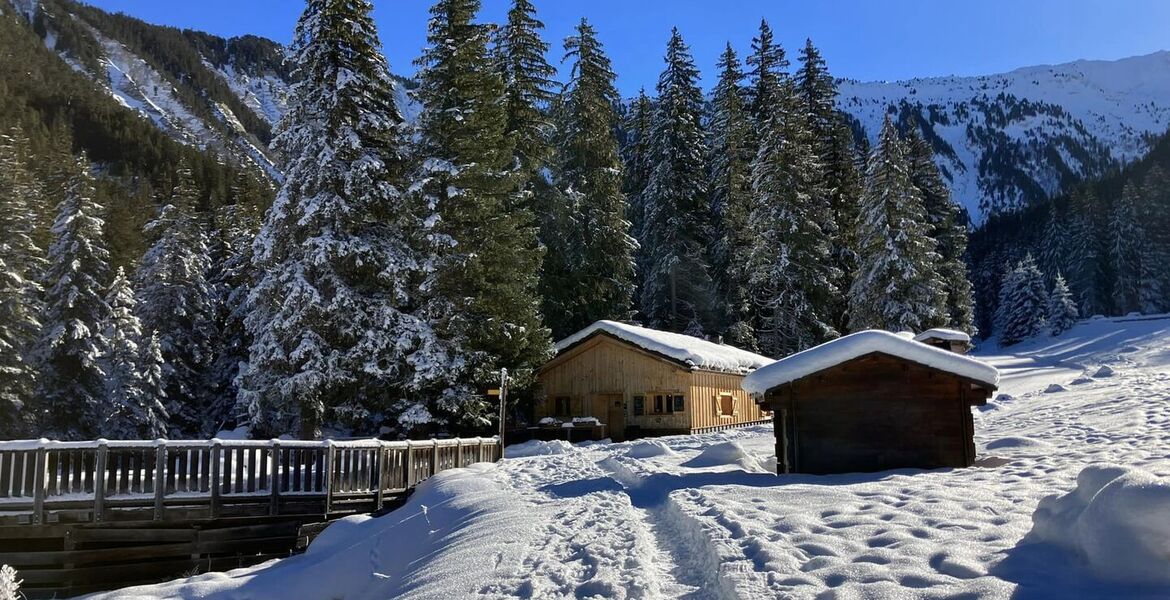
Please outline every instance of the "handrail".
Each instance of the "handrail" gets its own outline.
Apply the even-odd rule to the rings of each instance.
[[[101,521],[115,508],[153,508],[155,520],[164,520],[168,503],[208,504],[211,519],[221,512],[224,501],[269,503],[271,515],[281,514],[282,498],[308,499],[323,498],[328,513],[338,501],[371,500],[380,509],[386,494],[401,493],[443,470],[502,457],[498,437],[417,441],[346,440],[104,440],[65,442],[46,439],[0,442],[0,509],[7,511],[30,511],[32,524],[44,522],[45,512],[61,506],[92,508],[93,521]]]

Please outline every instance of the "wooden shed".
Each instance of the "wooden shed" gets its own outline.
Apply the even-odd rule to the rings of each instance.
[[[935,328],[923,332],[915,336],[914,340],[925,344],[960,354],[967,354],[972,348],[971,336],[964,332],[950,329],[940,328]]]
[[[822,474],[878,471],[899,468],[969,467],[975,460],[971,406],[983,405],[998,385],[998,371],[986,363],[884,331],[867,331],[847,336],[778,361],[747,376],[743,385],[763,407],[774,412],[778,473]]]
[[[604,423],[605,435],[617,441],[633,437],[701,432],[768,421],[772,418],[759,407],[740,386],[745,375],[773,361],[766,357],[726,345],[689,336],[610,321],[600,321],[558,343],[556,356],[538,371],[539,389],[535,417],[549,427],[562,427],[567,423],[587,421],[591,417]]]

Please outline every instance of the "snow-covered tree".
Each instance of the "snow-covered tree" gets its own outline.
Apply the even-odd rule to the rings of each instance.
[[[1082,315],[1092,315],[1104,310],[1107,303],[1102,294],[1101,253],[1099,247],[1101,236],[1097,224],[1096,207],[1096,197],[1092,187],[1084,187],[1076,190],[1071,194],[1067,218],[1065,251],[1066,255],[1065,270],[1069,286],[1077,296]]]
[[[621,150],[624,173],[623,191],[627,198],[627,218],[630,222],[630,234],[637,240],[642,239],[642,232],[644,224],[644,211],[641,204],[644,191],[652,169],[650,158],[650,141],[654,108],[650,98],[643,87],[625,115],[622,126],[625,136],[622,142]],[[640,303],[643,274],[646,270],[647,253],[648,249],[640,245],[635,252],[635,299]]]
[[[907,153],[892,122],[887,116],[875,148],[871,151],[863,196],[859,235],[860,269],[849,293],[851,326],[854,331],[875,328],[897,331],[920,331],[940,320],[940,309],[945,303],[945,288],[935,268],[940,260],[934,240],[929,237],[927,219],[920,192],[912,181]]]
[[[752,42],[752,51],[746,61],[749,68],[748,73],[751,84],[746,90],[748,107],[752,115],[756,131],[761,131],[773,112],[780,108],[773,103],[782,93],[781,88],[789,84],[787,70],[789,65],[784,48],[774,41],[774,33],[766,20],[761,20],[759,32]]]
[[[1004,279],[1000,289],[1000,297],[996,317],[996,325],[1001,345],[1011,345],[1038,335],[1044,329],[1048,308],[1048,296],[1043,275],[1029,253]]]
[[[513,145],[506,134],[507,118],[503,108],[504,82],[493,68],[487,45],[492,26],[475,22],[480,0],[438,0],[431,9],[427,47],[417,62],[420,68],[416,97],[423,107],[418,148],[422,169],[415,179],[415,186],[438,212],[437,232],[455,241],[449,257],[439,267],[433,293],[454,303],[455,312],[443,329],[452,339],[459,340],[471,368],[467,384],[485,387],[498,380],[498,369],[507,367],[518,388],[532,383],[535,370],[551,353],[550,333],[541,320],[538,289],[542,255],[534,216],[515,201]],[[489,416],[488,405],[470,397],[465,405],[454,407],[452,412],[472,422]]]
[[[705,136],[701,123],[704,99],[698,85],[699,74],[689,49],[675,28],[667,45],[666,68],[659,78],[657,103],[650,140],[650,160],[653,168],[641,201],[644,221],[639,242],[647,251],[640,310],[651,327],[677,332],[702,333],[711,323],[713,287],[706,255],[709,208],[704,164],[706,156]]]
[[[247,420],[245,415],[235,414],[239,392],[238,379],[243,367],[248,361],[252,340],[245,324],[248,312],[247,298],[256,284],[259,275],[252,265],[254,256],[253,243],[264,217],[248,205],[238,202],[239,193],[234,191],[238,203],[219,208],[215,213],[216,233],[212,239],[213,270],[210,279],[214,291],[215,329],[218,335],[211,366],[209,386],[212,405],[210,414],[221,415],[231,424]],[[235,187],[246,184],[238,181]]]
[[[1115,200],[1110,216],[1109,227],[1109,255],[1111,270],[1113,277],[1113,307],[1118,314],[1125,314],[1139,309],[1142,283],[1142,248],[1146,246],[1145,229],[1139,221],[1139,206],[1140,200],[1137,185],[1131,182],[1125,185],[1120,197]]]
[[[151,373],[160,372],[163,364],[162,356],[153,356],[147,351],[150,338],[145,337],[141,322],[136,314],[137,303],[132,286],[120,267],[107,291],[106,300],[111,310],[104,332],[107,343],[107,351],[101,362],[106,375],[106,403],[108,407],[105,419],[99,426],[99,436],[110,439],[155,439],[167,435],[167,412],[162,403],[165,393],[161,386],[150,378]]]
[[[708,127],[710,138],[708,167],[713,227],[711,259],[716,287],[716,297],[721,306],[721,327],[728,343],[743,348],[755,348],[754,313],[750,300],[749,269],[748,261],[751,238],[748,223],[752,205],[751,164],[754,157],[751,141],[752,126],[743,91],[745,77],[740,60],[729,43],[719,61],[720,76],[712,96],[712,116]]]
[[[188,166],[179,169],[175,186],[158,216],[147,225],[146,231],[154,240],[143,259],[136,277],[139,313],[144,329],[159,335],[164,359],[163,377],[168,421],[173,436],[208,436],[214,434],[224,415],[213,410],[213,406],[225,406],[212,397],[210,372],[217,336],[215,328],[215,291],[208,279],[211,263],[208,237],[205,224],[195,210],[200,194]]]
[[[35,208],[43,192],[27,168],[18,129],[10,136],[0,136],[0,231],[5,232],[0,242],[0,436],[15,437],[22,429],[22,408],[35,390],[36,368],[30,360],[29,354],[40,332],[39,316],[42,312],[40,279],[45,265],[43,251],[34,241],[38,220]]]
[[[1170,179],[1160,165],[1155,164],[1145,176],[1142,187],[1143,203],[1139,210],[1140,220],[1143,226],[1143,237],[1145,242],[1140,249],[1141,285],[1139,291],[1140,310],[1148,314],[1170,311]]]
[[[253,265],[262,273],[249,297],[245,331],[253,340],[247,364],[240,374],[240,404],[257,437],[291,432],[304,438],[318,437],[324,427],[369,433],[400,416],[405,402],[421,402],[450,393],[449,378],[460,376],[460,363],[445,339],[436,334],[432,323],[443,315],[431,314],[423,296],[424,276],[436,267],[434,244],[444,243],[435,232],[434,207],[416,202],[415,195],[406,193],[403,120],[394,102],[394,84],[380,48],[369,0],[311,0],[299,21],[290,50],[298,81],[273,145],[286,157],[285,179],[253,247]]]
[[[968,243],[966,219],[958,205],[953,202],[950,193],[934,160],[934,151],[930,144],[912,128],[906,140],[907,145],[911,179],[921,196],[928,225],[927,235],[936,241],[939,258],[936,268],[945,290],[945,303],[940,309],[938,318],[931,325],[948,327],[974,333],[974,296],[965,258]]]
[[[30,405],[36,410],[34,417],[41,435],[77,439],[91,439],[97,435],[105,418],[106,398],[105,374],[100,363],[108,345],[102,332],[110,317],[110,308],[104,299],[105,283],[109,279],[108,250],[103,246],[101,207],[94,200],[94,185],[88,161],[83,157],[76,162],[52,229],[54,241],[49,250],[46,274],[45,307],[42,330],[35,354],[39,367],[39,387]]]
[[[513,0],[506,22],[499,30],[495,50],[497,66],[505,85],[504,103],[507,121],[506,134],[514,141],[514,152],[527,194],[535,194],[534,184],[541,178],[540,171],[547,166],[552,151],[550,141],[553,125],[548,115],[548,108],[555,96],[553,90],[556,71],[545,58],[550,46],[539,35],[545,25],[536,17],[536,10],[530,0]]]
[[[1076,322],[1080,315],[1076,302],[1072,295],[1062,274],[1057,272],[1053,289],[1049,295],[1046,315],[1047,319],[1047,324],[1052,335],[1056,336],[1070,329]]]
[[[615,76],[592,27],[583,21],[566,43],[566,60],[574,60],[570,78],[557,111],[558,122],[553,177],[560,201],[551,211],[555,226],[542,231],[542,239],[557,267],[550,272],[560,274],[542,286],[552,332],[559,337],[570,334],[600,319],[624,320],[631,316],[634,287],[634,252],[637,244],[630,235],[626,198],[622,191],[622,166],[615,129],[618,119],[615,109],[618,97],[614,84]]]

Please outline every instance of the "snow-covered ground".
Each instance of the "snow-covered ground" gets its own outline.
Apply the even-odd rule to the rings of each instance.
[[[125,590],[96,598],[195,598],[343,600],[399,598],[1001,598],[1170,597],[1170,319],[1089,321],[1058,338],[1037,339],[1002,351],[988,344],[981,356],[1003,369],[1002,394],[975,414],[980,466],[963,470],[903,471],[841,476],[775,476],[774,441],[770,427],[618,444],[531,443],[509,448],[510,460],[442,473],[423,485],[404,507],[382,518],[354,517],[329,527],[301,556],[250,569]]]

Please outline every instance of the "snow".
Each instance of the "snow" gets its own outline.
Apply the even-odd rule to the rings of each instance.
[[[555,344],[558,354],[599,332],[605,333],[646,350],[663,355],[684,363],[695,369],[740,373],[747,373],[773,362],[770,358],[730,346],[716,343],[683,334],[661,331],[613,321],[599,321]]]
[[[995,388],[999,383],[999,374],[996,368],[982,361],[923,344],[889,332],[877,330],[870,330],[849,335],[779,360],[748,375],[742,383],[743,389],[753,394],[762,394],[775,387],[792,382],[839,364],[873,353],[886,354],[973,380]]]
[[[940,328],[935,328],[923,332],[914,337],[913,339],[920,342],[931,339],[936,339],[946,341],[967,342],[971,342],[971,336],[964,332],[950,329]]]
[[[1001,350],[991,339],[980,348],[981,357],[1000,370],[1002,394],[975,415],[976,468],[825,476],[775,475],[774,434],[769,426],[614,444],[554,444],[558,451],[445,472],[425,483],[406,505],[381,518],[353,517],[330,526],[305,555],[224,574],[211,574],[94,597],[191,600],[286,598],[353,600],[369,598],[696,598],[1051,598],[1170,597],[1167,502],[1170,473],[1170,319],[1084,321],[1058,337],[1045,335]],[[1103,365],[1115,371],[1109,378],[1089,378]],[[1059,394],[1042,393],[1053,382],[1070,388]],[[1079,377],[1093,380],[1076,386],[1066,386]]]
[[[537,440],[530,440],[530,441],[517,444],[506,447],[504,455],[510,459],[524,458],[536,456],[544,456],[558,454],[564,454],[573,450],[573,446],[569,442],[562,440],[545,441]]]

